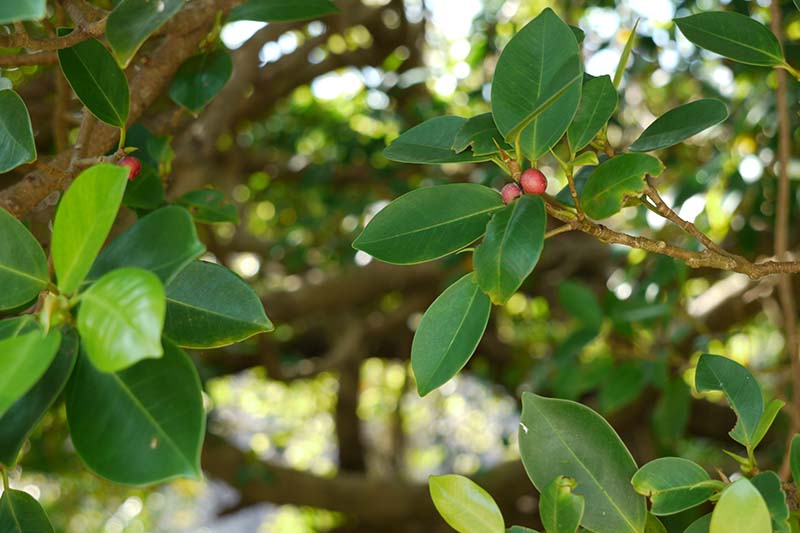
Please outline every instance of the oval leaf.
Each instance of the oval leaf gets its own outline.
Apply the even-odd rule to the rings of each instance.
[[[171,282],[166,287],[167,307],[164,334],[180,346],[194,348],[213,348],[233,344],[260,333],[273,330],[273,326],[266,315],[260,299],[248,284],[228,269],[212,263],[199,261],[190,264]]]
[[[144,41],[156,30],[176,13],[184,5],[184,0],[121,0],[108,17],[106,28],[106,37],[120,65],[126,67]]]
[[[108,50],[96,39],[91,38],[81,42],[71,47],[58,50],[59,63],[66,78],[77,96],[90,112],[100,120],[113,126],[124,128],[128,117],[130,101],[127,79]]]
[[[724,121],[728,116],[727,108],[721,101],[714,99],[702,99],[674,108],[658,118],[650,125],[630,147],[630,151],[641,152],[656,150],[675,145],[712,126]]]
[[[644,497],[635,492],[629,481],[636,470],[636,465],[631,455],[616,433],[604,419],[587,407],[572,401],[546,398],[529,393],[523,393],[519,440],[520,453],[526,470],[534,485],[541,491],[556,477],[563,475],[576,479],[577,484],[574,492],[585,497],[586,508],[580,525],[598,533],[640,533],[644,528],[647,514]]]
[[[639,469],[633,477],[631,481],[635,490],[651,499],[652,505],[651,512],[656,515],[668,515],[677,513],[703,503],[714,493],[714,489],[703,482],[711,480],[704,468],[689,460],[675,457],[665,457],[651,461]]]
[[[303,20],[341,12],[331,0],[305,0],[301,3],[294,0],[251,0],[235,8],[228,17],[228,22],[240,20],[250,20],[262,22],[278,22]]]
[[[591,218],[598,219],[606,218],[620,211],[628,198],[640,196],[643,189],[645,175],[657,176],[663,171],[663,165],[658,159],[647,154],[627,153],[610,159],[600,164],[591,174],[581,192],[580,199],[584,212]]]
[[[66,398],[67,419],[75,449],[90,469],[101,476],[115,482],[136,485],[154,483],[181,476],[200,478],[199,456],[205,429],[205,421],[199,377],[190,359],[178,348],[167,342],[163,347],[164,355],[161,359],[147,359],[119,373],[99,372],[84,355],[80,357],[68,386]]]
[[[772,531],[770,515],[766,504],[760,493],[747,478],[740,478],[725,489],[722,493],[713,511],[709,529],[709,533],[771,533]]]
[[[405,194],[395,200],[378,213],[354,242],[353,246],[383,261],[398,264],[412,264],[437,259],[457,251],[483,235],[492,212],[502,208],[503,204],[499,194],[493,190],[477,184],[451,184],[418,189]]]
[[[701,47],[738,62],[762,66],[776,66],[784,63],[784,57],[780,44],[774,34],[764,25],[745,15],[732,12],[706,12],[686,17],[675,19],[675,23],[688,40]]]
[[[90,269],[93,262],[104,242],[116,217],[124,192],[129,171],[127,167],[101,163],[82,172],[73,182],[62,198],[54,219],[51,249],[52,260],[58,280],[58,286],[62,293],[71,294],[77,290]]]
[[[203,223],[212,223],[229,222],[235,224],[239,224],[239,215],[236,206],[231,203],[227,203],[223,192],[212,189],[198,189],[186,193],[176,199],[176,203],[186,208],[192,215],[195,221]]]
[[[164,322],[166,304],[164,288],[157,276],[142,269],[126,268],[112,271],[94,284],[82,295],[77,324],[86,353],[96,367],[105,372],[115,372],[128,367],[143,359],[161,357],[162,352],[160,340]]]
[[[0,418],[4,415],[16,401],[32,388],[48,368],[58,349],[61,338],[60,333],[54,330],[47,334],[38,328],[28,333],[0,340]]]
[[[481,288],[496,305],[504,304],[519,288],[533,270],[539,259],[543,247],[546,224],[546,213],[541,197],[533,195],[525,195],[494,214],[487,227],[485,239],[476,249],[474,255],[474,265],[477,281]]]
[[[489,299],[480,289],[472,274],[467,274],[445,290],[431,305],[425,313],[413,338],[411,354],[412,367],[417,383],[419,394],[423,396],[445,383],[464,367],[475,350],[487,326],[491,305]]]
[[[37,157],[36,148],[32,128],[30,116],[23,100],[17,93],[9,89],[0,90],[0,173],[7,172],[22,164],[34,161]]]
[[[580,105],[570,126],[567,133],[571,151],[576,152],[582,149],[590,143],[611,117],[616,109],[618,102],[618,94],[609,76],[589,77],[583,83]]]
[[[3,492],[0,502],[0,530],[4,533],[52,533],[54,530],[44,510],[35,498],[26,492],[12,489]]]
[[[0,24],[5,24],[19,21],[32,20],[38,20],[44,18],[46,14],[46,0],[16,0],[12,2],[0,2]]]
[[[175,74],[169,90],[169,96],[177,104],[196,114],[217,95],[231,76],[233,65],[230,55],[227,51],[219,49],[209,53],[197,55],[184,62]]]
[[[583,496],[572,492],[576,485],[576,480],[562,476],[558,476],[543,490],[540,496],[539,507],[540,518],[545,529],[549,533],[575,533],[579,527],[584,511],[585,502]]]
[[[503,533],[505,529],[503,517],[495,501],[484,489],[466,477],[455,475],[444,475],[442,476],[430,476],[429,481],[429,488],[432,500],[438,512],[452,528],[461,533]]]
[[[498,145],[504,149],[508,150],[512,149],[505,142],[495,124],[491,113],[483,113],[467,120],[459,130],[453,142],[451,149],[459,154],[469,147],[474,156],[484,156],[498,153]]]
[[[3,244],[0,249],[0,310],[14,309],[32,300],[41,291],[46,288],[49,281],[49,276],[46,256],[39,243],[23,224],[4,209],[0,208],[0,239]]]
[[[384,156],[393,161],[408,163],[432,164],[486,161],[491,158],[490,154],[478,157],[468,152],[456,154],[452,148],[459,132],[467,122],[465,118],[453,116],[441,116],[426,121],[404,132],[384,150]]]
[[[790,533],[791,529],[789,525],[790,511],[787,502],[787,496],[782,486],[781,480],[775,472],[769,471],[764,471],[755,476],[750,480],[753,485],[759,492],[767,505],[771,518],[773,530],[777,533]]]

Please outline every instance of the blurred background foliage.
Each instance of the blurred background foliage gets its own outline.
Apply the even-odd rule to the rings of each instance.
[[[409,268],[378,264],[349,246],[369,218],[390,200],[411,189],[435,183],[470,181],[501,187],[506,178],[492,164],[427,167],[391,163],[382,156],[383,147],[404,130],[441,113],[471,116],[489,110],[490,78],[500,50],[518,29],[547,6],[586,33],[583,50],[588,74],[613,74],[634,22],[639,19],[638,38],[621,87],[620,107],[607,132],[616,147],[628,145],[655,117],[680,104],[704,96],[725,100],[731,116],[725,123],[659,154],[667,168],[657,185],[668,204],[730,250],[754,259],[772,253],[776,121],[773,71],[733,63],[697,49],[676,30],[672,18],[702,10],[731,9],[768,23],[769,0],[694,1],[646,0],[595,1],[497,0],[336,0],[343,12],[319,21],[266,25],[243,21],[223,26],[220,37],[235,59],[234,78],[197,120],[177,111],[165,96],[145,114],[142,124],[172,144],[163,159],[172,197],[206,184],[226,193],[242,221],[200,227],[211,257],[235,270],[259,291],[277,331],[230,348],[193,354],[205,383],[210,422],[204,461],[208,479],[133,490],[109,484],[83,471],[68,442],[63,407],[53,411],[33,437],[12,483],[41,499],[59,532],[205,531],[209,532],[448,531],[427,498],[427,475],[453,472],[474,476],[494,494],[509,521],[537,527],[536,496],[518,461],[516,438],[520,393],[528,391],[583,401],[609,418],[641,464],[659,454],[676,454],[732,472],[736,464],[722,453],[733,416],[713,394],[702,399],[690,389],[694,364],[701,352],[725,354],[752,368],[770,395],[786,398],[788,375],[773,278],[753,281],[741,275],[691,269],[668,258],[596,242],[586,235],[564,234],[547,241],[540,265],[520,292],[493,313],[487,333],[466,371],[423,400],[416,395],[408,360],[413,332],[426,306],[469,267],[467,255]],[[2,69],[3,82],[15,85],[29,104],[41,154],[54,152],[49,126],[56,71],[51,66]],[[698,245],[642,207],[626,209],[610,222],[617,228],[694,247]],[[797,67],[800,14],[789,0],[783,5],[787,59]],[[783,449],[784,420],[767,438],[760,462],[777,466]],[[566,183],[553,160],[539,162],[550,179],[548,192],[555,195]],[[797,219],[800,160],[792,160],[792,221]],[[692,520],[684,512],[668,524],[676,529]],[[792,118],[794,149],[798,142],[796,113]],[[791,84],[790,102],[798,102],[797,84]],[[73,99],[69,109],[78,117],[80,105]]]

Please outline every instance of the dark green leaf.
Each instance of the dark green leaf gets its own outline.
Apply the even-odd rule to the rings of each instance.
[[[38,324],[32,315],[23,315],[16,317],[8,318],[0,321],[0,340],[21,335],[39,330],[39,326]]]
[[[609,76],[589,77],[583,83],[580,105],[567,133],[571,151],[577,152],[589,144],[608,121],[616,109],[618,101],[618,96]]]
[[[519,440],[520,453],[526,470],[534,485],[541,491],[551,480],[560,475],[572,477],[578,482],[574,492],[584,496],[587,505],[580,525],[597,533],[641,533],[645,525],[647,513],[644,498],[633,490],[630,480],[637,467],[631,455],[616,433],[604,419],[586,406],[567,400],[546,398],[525,392],[522,398],[523,408],[520,425]]]
[[[800,484],[800,435],[796,434],[792,437],[790,452],[790,462],[793,481],[797,484]]]
[[[642,152],[662,149],[679,143],[706,129],[723,121],[728,117],[727,109],[721,101],[714,99],[701,99],[678,107],[671,110],[656,119],[629,148],[633,152]]]
[[[777,533],[790,533],[791,530],[789,524],[790,510],[787,503],[787,496],[783,489],[781,481],[777,474],[771,471],[760,472],[750,480],[760,493],[767,505],[771,518],[773,531]]]
[[[437,259],[457,251],[483,235],[492,213],[504,207],[500,196],[496,191],[480,185],[459,183],[418,189],[405,194],[392,202],[374,217],[353,244],[354,248],[361,250],[385,262],[400,264],[413,264]]]
[[[506,144],[496,126],[491,113],[483,113],[467,120],[459,130],[453,142],[452,150],[460,154],[469,147],[474,156],[484,156],[498,153],[497,145],[506,150],[512,149]]]
[[[708,533],[710,525],[712,514],[708,513],[691,523],[684,533]]]
[[[121,0],[108,17],[106,28],[106,36],[118,62],[122,67],[126,67],[144,41],[155,31],[181,9],[185,0]]]
[[[181,476],[200,478],[200,451],[205,429],[205,414],[203,409],[199,377],[190,359],[179,348],[165,341],[163,358],[145,360],[119,373],[99,372],[84,355],[80,357],[67,388],[66,405],[69,428],[76,451],[92,471],[112,481],[133,485],[154,483]]]
[[[580,195],[581,204],[585,213],[591,218],[598,219],[606,218],[620,211],[628,198],[640,196],[643,189],[645,175],[657,176],[663,171],[663,164],[657,159],[647,154],[627,153],[610,159],[600,164],[589,177]]]
[[[0,340],[0,418],[4,415],[13,404],[33,387],[48,368],[58,349],[61,338],[60,332],[53,330],[46,335],[41,329],[37,328],[31,332],[7,338]]]
[[[432,500],[438,512],[452,528],[461,533],[503,533],[505,529],[504,521],[499,508],[491,496],[481,487],[466,477],[455,475],[444,475],[429,477],[429,488]]]
[[[603,311],[594,294],[586,285],[580,282],[572,281],[564,281],[558,286],[559,300],[562,307],[571,315],[580,321],[585,325],[593,329],[597,329],[601,326],[604,319]]]
[[[220,191],[212,189],[200,189],[188,192],[183,195],[176,200],[177,203],[187,208],[197,222],[206,223],[214,223],[227,222],[239,224],[239,215],[236,206],[231,203],[226,203],[225,195]]]
[[[484,332],[488,321],[491,305],[488,297],[481,291],[472,274],[467,274],[448,288],[433,302],[424,315],[414,336],[411,353],[411,360],[419,394],[424,396],[448,381],[464,367],[475,350]]]
[[[38,20],[46,17],[46,0],[14,0],[12,1],[0,2],[0,24],[5,24],[19,21],[30,20]]]
[[[650,498],[652,503],[651,512],[656,515],[667,515],[674,514],[698,505],[706,501],[714,492],[714,488],[702,483],[710,481],[710,477],[704,469],[692,461],[676,457],[662,457],[654,460],[646,464],[635,473],[631,481],[634,488],[637,492]]]
[[[772,533],[770,514],[766,504],[760,493],[747,478],[741,478],[728,486],[722,493],[713,511],[709,528],[709,533]]]
[[[219,49],[209,53],[197,55],[184,62],[175,74],[169,90],[169,96],[177,104],[196,114],[217,95],[231,76],[233,65],[230,55],[227,51]]]
[[[520,287],[533,270],[539,259],[543,246],[546,227],[546,215],[543,201],[538,195],[525,195],[494,214],[486,229],[486,235],[483,241],[474,251],[474,265],[477,281],[481,288],[497,306],[504,304]]]
[[[250,0],[234,9],[229,16],[228,22],[239,20],[250,20],[264,22],[278,22],[310,19],[341,12],[331,0],[304,0],[300,2],[293,0]]]
[[[682,437],[688,423],[691,406],[691,397],[689,387],[679,376],[667,383],[653,411],[652,422],[654,432],[659,441],[665,444],[672,444]]]
[[[9,89],[2,89],[0,93],[0,173],[7,172],[22,164],[34,161],[37,157],[36,148],[29,114],[24,102],[17,93]]]
[[[128,207],[135,210],[154,210],[164,205],[166,201],[164,192],[163,183],[160,177],[152,167],[147,162],[142,162],[142,168],[138,177],[127,185],[123,199],[123,204]],[[139,153],[134,154],[137,158]]]
[[[541,493],[539,504],[539,515],[545,530],[549,533],[576,533],[584,512],[585,503],[583,496],[573,493],[576,484],[575,479],[559,476],[549,483]]]
[[[393,161],[408,163],[432,164],[487,161],[492,155],[485,155],[479,158],[469,152],[455,153],[452,148],[461,129],[467,122],[465,118],[453,116],[441,116],[426,121],[404,132],[384,150],[384,156]]]
[[[272,330],[273,326],[266,315],[260,300],[251,287],[229,270],[216,264],[198,261],[190,264],[179,273],[166,287],[167,307],[164,334],[179,345],[192,348],[212,348],[233,344],[256,334]]]
[[[637,361],[628,361],[615,366],[606,376],[601,385],[599,396],[600,409],[602,413],[609,414],[628,404],[637,398],[646,385],[646,381],[642,363]]]
[[[49,281],[49,276],[46,256],[39,243],[23,224],[4,209],[0,208],[0,261],[0,310],[14,309],[36,297],[39,292],[46,288]]]
[[[3,492],[0,502],[0,532],[5,533],[52,533],[54,530],[44,510],[35,498],[23,491],[10,489]]]

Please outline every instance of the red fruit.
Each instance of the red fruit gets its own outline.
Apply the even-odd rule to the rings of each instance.
[[[537,169],[532,168],[524,171],[521,177],[520,181],[523,191],[527,194],[541,195],[547,189],[547,179],[543,173]]]
[[[129,168],[129,172],[128,179],[130,181],[134,180],[139,174],[141,170],[141,163],[136,157],[130,156],[125,156],[117,163],[121,166],[125,166]]]
[[[519,186],[515,183],[508,183],[502,188],[501,193],[502,198],[503,202],[507,205],[514,201],[518,197],[522,195],[522,191]]]

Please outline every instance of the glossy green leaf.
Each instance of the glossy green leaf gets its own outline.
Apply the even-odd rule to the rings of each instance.
[[[329,0],[305,0],[301,2],[294,0],[250,0],[232,10],[228,18],[228,22],[239,20],[250,20],[264,22],[278,22],[310,19],[340,12],[336,5]]]
[[[624,74],[634,45],[636,41],[639,19],[637,19],[629,35],[620,58],[613,80],[613,88],[618,89],[621,83]]]
[[[89,271],[115,220],[123,195],[129,171],[127,167],[108,164],[100,164],[83,171],[73,182],[62,198],[54,219],[51,252],[52,259],[61,292],[69,295],[76,291]]]
[[[31,389],[45,372],[56,354],[61,338],[60,332],[54,330],[46,335],[41,329],[37,328],[28,333],[0,340],[0,417],[2,417],[16,401]]]
[[[772,399],[765,408],[760,419],[753,436],[753,445],[754,449],[759,444],[766,434],[780,411],[785,404],[782,400],[776,399]]]
[[[0,2],[0,24],[5,24],[19,21],[32,20],[38,20],[46,17],[46,0],[14,0],[12,1]]]
[[[383,151],[385,157],[393,161],[408,163],[432,164],[486,161],[491,158],[490,154],[478,158],[470,152],[455,153],[452,148],[462,127],[467,123],[467,119],[455,116],[440,116],[426,121],[404,132]]]
[[[564,475],[575,479],[577,483],[574,493],[582,495],[586,503],[585,512],[581,521],[582,526],[597,533],[640,533],[644,528],[647,514],[644,497],[635,492],[629,481],[637,468],[632,456],[610,425],[599,415],[584,405],[567,400],[547,398],[525,392],[522,397],[523,407],[519,435],[519,447],[524,466],[534,485],[541,491],[555,476]]]
[[[616,109],[618,102],[618,94],[608,75],[599,77],[588,77],[583,83],[580,105],[570,126],[567,133],[571,151],[576,152],[587,146],[610,119]]]
[[[677,513],[703,503],[714,493],[714,489],[703,482],[711,480],[704,468],[689,460],[676,457],[662,457],[654,460],[646,464],[635,473],[631,481],[634,488],[637,492],[650,498],[652,503],[651,512],[655,515],[668,515]]]
[[[717,355],[703,354],[698,362],[695,374],[695,386],[698,392],[713,391],[722,391],[725,395],[738,418],[736,425],[730,433],[731,437],[738,442],[750,448],[754,446],[756,430],[764,410],[762,394],[759,386],[752,374],[745,367],[726,357]]]
[[[549,533],[576,533],[584,512],[585,503],[584,497],[573,492],[576,485],[575,479],[559,476],[549,483],[541,493],[539,503],[539,515],[545,530]]]
[[[497,306],[504,304],[520,287],[533,270],[542,252],[546,227],[546,216],[544,204],[540,196],[533,195],[524,195],[501,210],[496,212],[487,226],[485,239],[474,251],[474,266],[477,281],[481,288]]]
[[[657,176],[663,171],[663,165],[658,159],[647,154],[629,153],[617,156],[602,163],[592,172],[582,190],[580,197],[581,204],[586,215],[594,219],[601,219],[606,218],[620,211],[628,198],[640,196],[643,189],[645,175]]]
[[[23,335],[39,329],[39,325],[38,324],[32,315],[22,315],[20,316],[0,320],[0,340],[12,337]]]
[[[10,489],[3,492],[0,502],[0,531],[4,533],[52,533],[54,530],[44,510],[35,498],[26,492],[18,490]]]
[[[790,511],[787,501],[787,496],[783,489],[781,481],[777,474],[771,471],[764,471],[751,478],[751,482],[759,492],[767,505],[771,517],[772,527],[773,531],[777,533],[790,533],[791,530],[789,525]]]
[[[412,367],[417,383],[418,392],[422,397],[447,382],[464,367],[475,350],[485,330],[488,321],[491,305],[489,298],[481,291],[472,274],[467,274],[449,287],[434,301],[425,313],[413,338],[411,354]]]
[[[633,152],[642,152],[662,149],[679,143],[706,129],[723,121],[728,117],[728,111],[724,104],[716,99],[702,99],[682,105],[667,112],[652,123],[629,148]]]
[[[712,516],[712,514],[708,513],[691,523],[683,533],[708,533]]]
[[[571,315],[587,326],[594,328],[599,328],[602,324],[604,317],[603,311],[595,295],[589,287],[580,282],[567,280],[561,283],[558,288],[559,300],[562,307]]]
[[[187,265],[166,287],[167,307],[164,334],[179,345],[192,348],[212,348],[229,345],[241,341],[254,335],[273,330],[273,325],[267,317],[260,299],[250,286],[230,270],[213,263],[198,261]]]
[[[713,511],[709,528],[709,533],[772,533],[770,514],[765,501],[759,492],[747,478],[741,478],[728,486],[722,493]]]
[[[158,277],[152,273],[138,268],[123,268],[108,273],[91,286],[82,296],[77,323],[85,352],[97,368],[105,372],[115,372],[126,368],[145,358],[157,358],[162,356],[161,340],[166,308],[164,287]]]
[[[795,483],[800,484],[800,435],[796,434],[792,437],[790,451],[790,462],[792,477]]]
[[[494,75],[491,96],[493,117],[500,132],[511,142],[519,137],[522,151],[530,159],[535,160],[548,151],[564,134],[577,110],[581,96],[582,64],[579,47],[574,33],[551,9],[547,8],[518,32],[514,36],[501,53]]]
[[[36,384],[25,394],[16,401],[0,419],[0,425],[3,429],[0,433],[0,464],[10,467],[14,465],[20,450],[30,434],[47,411],[53,404],[63,389],[72,371],[77,355],[79,340],[74,330],[68,330],[62,334],[61,344],[49,367]]]
[[[763,66],[774,66],[784,63],[784,57],[779,41],[767,27],[747,16],[733,12],[706,12],[686,17],[675,19],[675,23],[687,39],[700,47],[741,63]]]
[[[159,482],[179,476],[200,477],[200,450],[205,431],[205,421],[199,377],[190,359],[177,346],[165,341],[163,358],[145,360],[121,372],[107,373],[98,371],[84,355],[80,357],[67,388],[66,403],[68,424],[76,451],[92,471],[109,480],[132,485],[141,485]]]
[[[87,277],[87,282],[91,282],[116,269],[124,267],[137,267],[154,273],[165,284],[175,277],[182,269],[205,251],[205,246],[199,241],[191,215],[183,208],[175,206],[166,206],[143,217],[104,248],[95,261]]]
[[[100,41],[92,38],[81,42],[71,47],[58,50],[59,63],[62,71],[77,96],[92,114],[105,123],[121,128],[125,128],[129,112],[130,98],[128,85],[124,72],[120,69],[112,55]]]
[[[236,206],[232,203],[227,203],[224,193],[220,191],[212,189],[198,189],[200,190],[189,191],[177,199],[176,203],[185,207],[191,213],[193,218],[198,222],[205,223],[214,223],[229,222],[235,224],[240,224],[239,215]]]
[[[226,50],[218,49],[208,53],[196,55],[183,63],[176,73],[169,90],[169,96],[177,104],[196,114],[216,96],[230,78],[234,66],[230,55]]]
[[[49,277],[47,261],[45,254],[39,243],[26,227],[8,212],[0,207],[0,240],[3,244],[0,249],[0,310],[14,309],[36,297],[39,292],[46,288],[49,281]]]
[[[455,137],[452,147],[453,151],[460,153],[469,148],[474,156],[484,156],[498,153],[497,145],[506,150],[511,150],[511,147],[506,144],[495,124],[491,113],[483,113],[467,120],[459,130]]]
[[[126,67],[144,41],[184,6],[184,0],[121,0],[108,17],[106,28],[106,37],[118,62],[122,67]]]
[[[432,500],[438,512],[452,528],[461,533],[503,533],[505,529],[503,517],[497,505],[491,496],[481,487],[468,478],[457,475],[444,475],[429,477],[429,488]]]
[[[504,207],[500,196],[496,191],[480,185],[459,183],[430,187],[414,190],[399,197],[378,213],[354,242],[353,247],[386,262],[398,264],[412,264],[433,260],[454,253],[483,235],[492,213]]]
[[[7,172],[22,164],[34,161],[37,155],[30,116],[23,100],[17,93],[9,89],[2,89],[0,93],[0,173]]]

